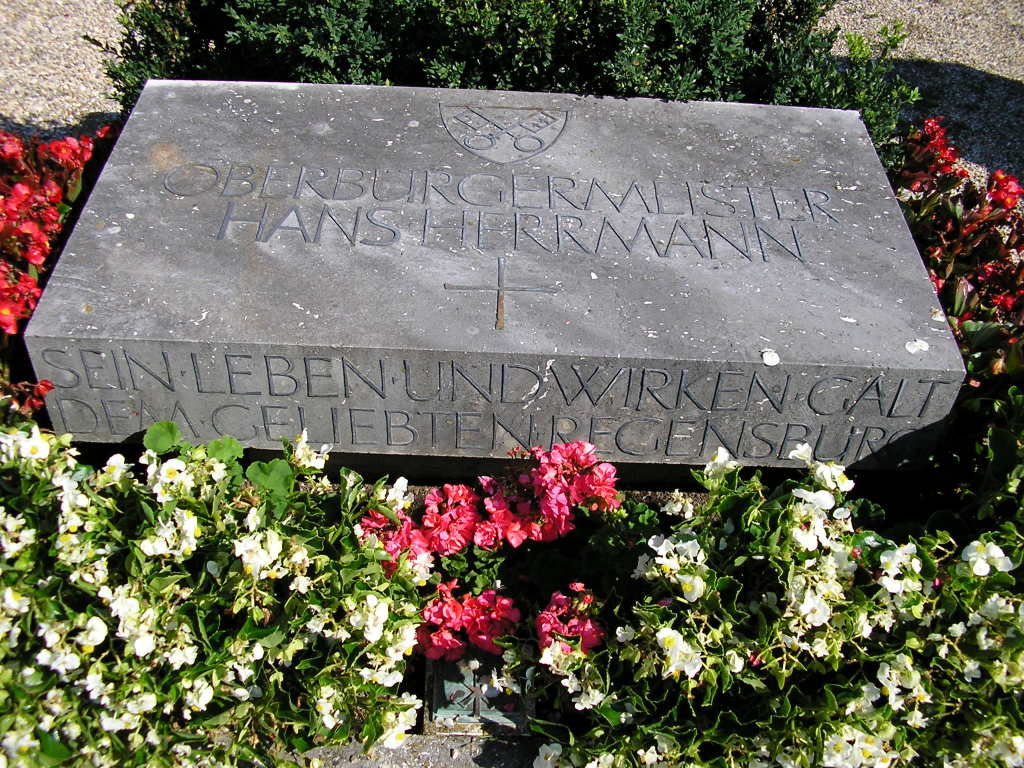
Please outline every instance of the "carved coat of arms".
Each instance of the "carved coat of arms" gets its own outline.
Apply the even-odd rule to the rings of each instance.
[[[557,140],[565,128],[569,115],[568,110],[545,108],[496,107],[467,105],[454,105],[440,104],[440,110],[444,125],[449,134],[461,147],[486,160],[500,164],[511,163],[531,157],[544,151]]]

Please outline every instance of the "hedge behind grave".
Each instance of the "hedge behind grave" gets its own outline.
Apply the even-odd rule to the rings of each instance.
[[[838,31],[822,31],[816,27],[831,0],[513,0],[142,0],[124,7],[125,32],[119,53],[107,69],[123,107],[132,107],[147,77],[168,78],[330,82],[570,92],[616,96],[755,102],[860,109],[878,147],[885,149],[894,137],[899,110],[915,97],[912,88],[892,78],[889,55],[901,38],[883,31],[880,50],[873,52],[861,38],[853,41],[851,56],[841,61],[830,53]]]

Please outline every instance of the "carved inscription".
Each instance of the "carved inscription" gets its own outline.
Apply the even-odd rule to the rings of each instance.
[[[441,170],[278,165],[258,166],[244,163],[194,162],[174,167],[163,176],[162,187],[171,199],[203,200],[205,237],[242,243],[284,242],[289,248],[322,247],[339,248],[409,246],[451,252],[458,249],[545,254],[631,255],[757,264],[779,261],[803,263],[816,257],[809,244],[823,232],[841,232],[844,213],[832,194],[821,189],[744,186],[677,178],[633,179],[615,184],[599,179],[500,171],[460,175]]]
[[[470,359],[440,356],[383,356],[365,351],[341,354],[254,351],[244,347],[210,350],[82,343],[77,346],[52,346],[38,350],[39,374],[55,384],[48,402],[60,429],[121,439],[165,418],[178,422],[187,438],[199,441],[230,434],[250,445],[270,447],[306,428],[312,441],[330,443],[342,451],[449,453],[453,455],[500,455],[507,449],[582,439],[595,443],[603,456],[621,461],[704,461],[721,445],[743,460],[781,462],[798,443],[810,442],[818,459],[852,464],[945,414],[959,382],[925,375],[872,373],[843,375],[698,363],[640,364],[606,360]]]

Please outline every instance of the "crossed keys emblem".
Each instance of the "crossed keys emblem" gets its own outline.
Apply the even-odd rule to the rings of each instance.
[[[565,128],[569,115],[568,110],[545,108],[495,107],[439,104],[444,125],[449,134],[461,147],[486,160],[503,164],[529,158],[545,150],[557,140]]]

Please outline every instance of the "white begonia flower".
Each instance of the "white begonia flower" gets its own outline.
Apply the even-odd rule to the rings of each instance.
[[[965,663],[963,672],[966,681],[971,682],[981,677],[981,670],[980,665],[977,661],[970,659]]]
[[[81,667],[81,660],[79,656],[67,650],[59,648],[53,649],[46,648],[38,652],[35,658],[36,662],[55,671],[64,677],[69,672]]]
[[[569,675],[561,680],[561,685],[571,694],[581,691],[583,687],[581,682],[574,674],[570,673]]]
[[[94,616],[87,619],[85,630],[76,638],[76,642],[84,648],[88,652],[104,641],[108,633],[108,628],[104,621],[98,617]]]
[[[3,592],[2,599],[3,612],[8,616],[14,616],[26,613],[30,609],[31,602],[29,598],[21,594],[10,587],[6,587]]]
[[[921,587],[921,580],[914,578],[914,574],[919,574],[921,569],[921,560],[915,557],[917,550],[913,543],[901,546],[894,550],[883,551],[880,556],[880,565],[883,575],[877,580],[889,593],[898,594],[908,591],[918,591]]]
[[[967,545],[961,555],[961,559],[969,564],[973,573],[978,576],[987,576],[993,567],[998,571],[1007,572],[1015,567],[999,546],[991,542],[986,543],[976,540]]]
[[[603,702],[605,697],[603,692],[599,689],[595,688],[586,688],[574,699],[574,708],[581,711],[591,709],[598,706]]]
[[[198,648],[193,645],[181,645],[164,652],[164,657],[172,667],[177,670],[184,666],[188,666],[194,664],[198,656]]]
[[[133,652],[136,656],[141,658],[147,656],[155,650],[156,642],[156,638],[152,633],[146,632],[142,632],[134,638],[134,642],[131,643]]]
[[[997,593],[989,597],[979,610],[980,615],[993,622],[1001,616],[1007,616],[1012,615],[1014,611],[1013,606],[1006,598]]]
[[[35,542],[37,533],[35,529],[25,527],[25,520],[21,516],[8,514],[4,510],[0,505],[0,551],[6,559],[14,559],[26,548]]]
[[[694,539],[687,540],[675,543],[675,552],[688,562],[700,565],[706,561],[706,554],[702,549],[699,543]]]
[[[335,689],[328,685],[321,687],[315,706],[317,713],[321,715],[321,721],[326,729],[332,729],[338,725],[342,720],[338,711],[334,705],[333,699],[336,693]]]
[[[38,750],[40,745],[38,741],[34,738],[32,730],[20,731],[8,731],[0,742],[8,756],[13,760],[23,760],[26,756],[31,754]],[[23,765],[22,761],[14,764],[17,765]]]
[[[665,658],[664,677],[677,676],[681,672],[692,678],[698,674],[703,666],[703,662],[698,651],[684,639],[680,633],[670,627],[662,627],[656,634],[656,639],[660,648],[665,652]]]
[[[809,625],[815,627],[823,625],[828,621],[832,614],[831,608],[825,600],[818,594],[812,590],[808,590],[805,594],[803,600],[798,608],[799,613],[804,617]]]
[[[21,458],[36,461],[44,460],[49,456],[50,450],[50,443],[40,433],[38,426],[33,425],[31,431],[31,435],[27,438],[22,439],[19,446],[19,454]]]
[[[117,732],[129,728],[127,721],[128,715],[124,714],[115,717],[104,712],[100,716],[101,727],[104,731],[111,732]]]
[[[811,446],[807,443],[799,443],[797,447],[788,454],[788,459],[801,461],[810,466],[813,460],[813,452]]]
[[[358,609],[349,614],[348,621],[355,629],[362,629],[364,636],[368,642],[373,643],[381,639],[389,612],[389,602],[372,592],[367,594],[363,602]]]
[[[637,579],[646,578],[651,570],[653,560],[649,555],[641,554],[638,559],[637,565],[631,575],[632,577]]]
[[[657,765],[660,761],[660,759],[656,747],[652,746],[645,750],[641,749],[636,750],[642,764],[648,766]]]
[[[616,640],[621,643],[630,643],[636,636],[636,632],[634,628],[630,626],[621,626],[616,629]]]
[[[710,479],[718,478],[730,471],[740,466],[738,462],[734,461],[726,448],[720,446],[715,452],[710,462],[705,466],[704,471],[705,475]]]
[[[821,485],[831,490],[837,490],[846,493],[853,489],[855,483],[847,477],[845,473],[845,467],[833,462],[814,462],[812,465],[813,475],[816,481]]]
[[[251,507],[246,516],[245,521],[246,528],[251,532],[257,530],[262,524],[262,516],[257,507]]]
[[[414,500],[414,495],[408,492],[408,480],[404,477],[398,477],[393,484],[388,490],[384,500],[386,505],[397,511],[406,510],[410,508]]]
[[[147,692],[127,701],[124,708],[131,714],[140,714],[154,709],[157,704],[157,696],[153,693]]]
[[[432,554],[428,552],[423,552],[413,555],[410,551],[404,561],[404,572],[407,572],[412,581],[418,586],[424,586],[429,580],[433,572],[434,562],[434,558]],[[496,583],[495,587],[498,588]]]
[[[991,748],[989,755],[992,759],[1000,759],[1006,768],[1021,768],[1024,764],[1024,735],[1008,733],[997,741]]]
[[[115,453],[106,462],[102,470],[102,474],[103,478],[112,483],[118,483],[124,475],[126,470],[126,461],[124,456],[119,453]]]
[[[614,755],[610,753],[602,753],[598,758],[587,763],[584,768],[613,768],[615,759]]]
[[[186,719],[190,719],[192,712],[198,712],[205,711],[208,706],[211,702],[214,696],[214,689],[205,678],[200,677],[192,681],[190,687],[185,696],[185,708],[183,715]]]
[[[806,550],[811,551],[817,549],[819,538],[816,532],[809,526],[795,526],[791,532],[793,539]]]
[[[830,510],[835,506],[835,499],[829,491],[821,490],[812,492],[802,488],[797,488],[792,491],[793,496],[808,503],[817,509],[825,511]]]
[[[327,456],[331,446],[326,444],[322,445],[319,452],[313,450],[308,444],[308,439],[307,430],[304,428],[300,435],[296,436],[293,454],[293,460],[296,465],[303,468],[308,468],[320,470],[324,468]]]
[[[417,718],[416,711],[422,706],[422,702],[414,695],[407,693],[403,693],[400,698],[400,703],[407,708],[398,713],[388,712],[385,716],[385,721],[389,726],[381,737],[382,747],[393,749],[399,747],[405,740],[407,731],[415,725]]]
[[[682,595],[685,600],[689,602],[694,602],[700,598],[704,593],[705,589],[705,583],[701,577],[695,575],[683,574],[678,579],[682,591]]]
[[[157,476],[158,483],[164,487],[179,488],[185,491],[190,490],[194,485],[194,479],[188,471],[187,466],[181,459],[174,458],[167,461],[160,466]]]
[[[246,536],[234,542],[234,554],[242,560],[244,572],[257,580],[265,578],[275,578],[279,575],[276,567],[277,561],[283,549],[283,543],[278,533],[273,529],[266,530]]]
[[[671,494],[670,499],[661,507],[661,512],[668,515],[682,517],[687,520],[692,519],[695,513],[694,507],[690,498],[686,497],[677,490]]]
[[[673,551],[675,546],[671,539],[660,535],[656,535],[648,538],[648,545],[658,556],[663,556]]]
[[[562,746],[557,743],[543,744],[539,749],[538,754],[533,763],[533,768],[553,768],[559,765],[559,759],[562,753]]]
[[[742,655],[736,651],[731,649],[726,652],[726,661],[732,673],[739,673],[745,667],[745,661]]]

